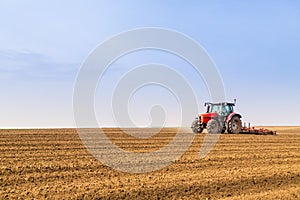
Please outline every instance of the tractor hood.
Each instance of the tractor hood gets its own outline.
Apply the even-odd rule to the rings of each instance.
[[[207,117],[212,118],[217,117],[217,113],[215,112],[211,113],[205,113],[200,115],[202,119],[202,117]]]
[[[210,119],[215,118],[217,117],[217,113],[215,112],[211,113],[205,113],[200,115],[201,119],[201,122],[207,124]]]

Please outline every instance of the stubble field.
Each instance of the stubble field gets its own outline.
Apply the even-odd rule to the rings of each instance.
[[[205,134],[198,134],[187,152],[181,157],[170,165],[157,171],[139,174],[135,174],[116,171],[102,164],[86,151],[75,129],[44,129],[22,130],[0,130],[0,199],[69,199],[163,199],[167,198],[178,199],[300,199],[300,127],[270,127],[278,131],[276,136],[266,135],[222,134],[214,149],[203,159],[198,158],[199,152]],[[165,145],[174,137],[176,129],[164,129],[150,139],[136,139],[124,134],[118,129],[106,129],[105,133],[115,144],[127,151],[147,152],[156,150]]]

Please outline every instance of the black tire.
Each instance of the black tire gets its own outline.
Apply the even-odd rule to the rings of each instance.
[[[232,133],[235,134],[240,133],[242,128],[242,124],[241,119],[237,116],[235,116],[229,121],[228,126],[228,133]]]
[[[191,127],[194,134],[195,133],[202,133],[203,129],[200,125],[198,120],[194,120]]]
[[[226,130],[226,126],[224,126],[221,132],[221,133],[225,133]]]
[[[207,127],[207,131],[210,135],[211,134],[221,133],[222,130],[221,130],[219,122],[215,119],[212,119],[208,122]]]

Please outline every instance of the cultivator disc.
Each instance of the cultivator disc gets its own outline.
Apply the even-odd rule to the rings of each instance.
[[[274,131],[264,128],[247,127],[246,127],[244,127],[246,126],[242,127],[242,129],[240,133],[245,134],[249,134],[264,135],[276,135],[276,131]]]

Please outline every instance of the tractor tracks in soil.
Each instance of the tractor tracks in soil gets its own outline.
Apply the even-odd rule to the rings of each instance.
[[[293,127],[291,133],[285,133],[282,127],[277,136],[228,134],[221,135],[214,149],[203,159],[198,158],[199,153],[205,134],[196,135],[188,151],[170,165],[160,170],[142,174],[133,174],[116,171],[102,164],[90,155],[83,145],[75,129],[45,129],[23,130],[0,130],[0,199],[33,198],[39,199],[44,198],[51,198],[96,199],[103,198],[118,199],[123,198],[127,199],[142,198],[157,199],[161,198],[202,199],[285,199],[300,199],[300,128]],[[137,139],[122,133],[120,129],[105,129],[105,133],[111,141],[125,150],[135,152],[145,152],[154,151],[169,143],[176,134],[177,129],[164,129],[159,133],[148,139]],[[144,129],[136,129],[137,132]],[[148,132],[153,130],[144,130]]]

